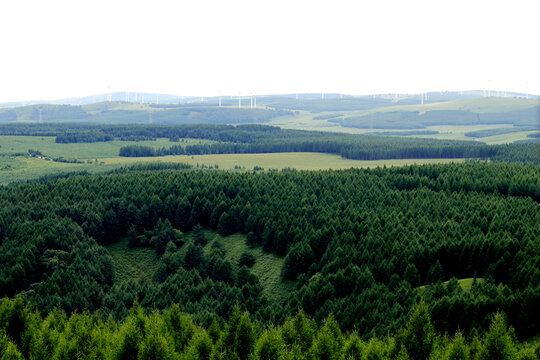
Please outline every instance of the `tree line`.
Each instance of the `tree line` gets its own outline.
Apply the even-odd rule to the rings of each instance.
[[[491,159],[495,161],[530,163],[540,164],[539,148],[537,143],[525,144],[490,145],[472,141],[461,141],[343,134],[283,129],[266,125],[248,124],[235,126],[206,124],[188,125],[150,125],[136,124],[128,125],[48,124],[9,124],[0,126],[0,134],[11,135],[56,136],[56,142],[64,143],[73,142],[88,142],[109,141],[114,139],[135,141],[140,140],[154,140],[158,138],[167,138],[177,140],[181,138],[188,138],[212,140],[217,143],[185,146],[176,145],[166,148],[155,149],[147,146],[133,145],[122,147],[119,155],[128,157],[147,156],[246,153],[306,152],[320,152],[340,155],[344,158],[362,160],[423,158],[464,158]]]
[[[423,301],[413,308],[407,322],[397,334],[363,340],[356,332],[343,332],[335,319],[331,315],[319,326],[301,311],[289,319],[280,327],[265,327],[251,320],[249,314],[236,306],[227,322],[214,321],[207,327],[198,326],[175,305],[162,312],[145,313],[138,303],[134,304],[125,320],[117,322],[111,319],[104,321],[97,315],[87,311],[69,316],[57,309],[43,319],[39,313],[33,312],[19,299],[13,300],[4,299],[0,303],[0,356],[4,359],[135,359],[139,360],[168,359],[208,360],[213,359],[262,360],[282,359],[309,360],[413,359],[418,360],[436,359],[447,360],[463,359],[480,360],[534,360],[540,356],[540,342],[521,344],[516,342],[513,329],[508,327],[502,314],[494,315],[487,334],[466,339],[461,332],[449,335],[437,333],[432,325],[427,307]]]

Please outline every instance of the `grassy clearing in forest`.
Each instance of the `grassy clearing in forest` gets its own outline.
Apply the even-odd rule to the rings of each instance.
[[[130,248],[128,245],[128,238],[124,238],[114,243],[105,247],[112,256],[114,267],[115,283],[123,283],[131,280],[152,279],[159,266],[160,260],[156,254],[154,248],[144,247]]]
[[[281,276],[281,270],[285,259],[273,254],[264,252],[261,247],[252,248],[247,246],[244,234],[236,234],[224,237],[219,236],[216,232],[206,231],[207,239],[212,240],[205,246],[205,251],[210,251],[212,243],[218,240],[223,246],[226,251],[226,260],[230,261],[234,266],[238,266],[238,261],[244,252],[252,254],[256,259],[255,265],[251,268],[251,272],[258,278],[263,288],[263,294],[267,297],[270,302],[282,303],[289,293],[295,289],[295,282],[283,280]]]
[[[146,141],[125,141],[117,140],[106,142],[84,143],[72,143],[64,144],[55,142],[56,137],[52,136],[0,136],[0,154],[27,153],[29,149],[38,150],[45,155],[52,157],[58,157],[82,159],[96,159],[114,157],[118,156],[120,147],[130,145],[138,145],[147,146],[155,148],[168,147],[175,145],[190,145],[208,143],[212,143],[212,141],[201,139],[182,139],[178,142],[172,142],[165,138],[160,138],[154,141],[150,140]]]
[[[181,162],[190,164],[196,167],[197,165],[213,166],[218,165],[219,169],[230,170],[238,166],[247,170],[253,170],[253,166],[259,166],[266,170],[273,169],[294,168],[298,170],[347,169],[353,167],[362,167],[360,168],[383,166],[401,166],[413,164],[442,163],[461,162],[465,159],[399,159],[377,160],[370,161],[364,160],[352,160],[343,158],[337,155],[322,153],[293,152],[291,153],[238,154],[219,154],[186,156],[188,155],[178,155],[158,157],[120,158],[115,158],[101,159],[106,164],[119,164],[128,165],[137,162],[153,162],[157,161],[168,162]]]
[[[464,278],[462,279],[458,279],[458,282],[461,287],[464,291],[469,291],[471,288],[473,284],[474,278]],[[426,287],[427,286],[423,285],[416,288],[417,289],[422,291],[425,290]],[[480,283],[484,282],[484,278],[477,278],[477,283]],[[446,281],[442,284],[447,285],[449,281]]]

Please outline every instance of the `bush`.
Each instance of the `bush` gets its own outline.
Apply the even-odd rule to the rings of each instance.
[[[255,264],[256,260],[255,256],[249,253],[245,252],[241,255],[241,256],[238,262],[239,267],[244,266],[250,268]]]

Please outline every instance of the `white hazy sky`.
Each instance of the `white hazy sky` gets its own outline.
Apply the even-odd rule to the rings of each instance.
[[[338,92],[350,94],[387,93],[416,93],[426,91],[481,89],[496,89],[540,94],[540,20],[540,0],[397,1],[383,0],[330,1],[264,0],[236,1],[192,0],[188,1],[50,0],[1,0],[0,8],[0,102],[73,97],[113,91],[156,92],[183,95],[318,92]]]

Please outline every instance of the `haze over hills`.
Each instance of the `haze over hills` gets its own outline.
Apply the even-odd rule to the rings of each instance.
[[[540,103],[539,98],[516,93],[504,94],[499,92],[500,97],[484,95],[483,91],[462,92],[435,92],[413,95],[385,94],[365,96],[354,96],[339,94],[299,94],[205,97],[180,97],[171,95],[122,93],[106,94],[15,107],[0,108],[0,124],[21,123],[44,123],[143,124],[266,124],[295,129],[370,133],[374,135],[409,136],[424,136],[437,138],[462,140],[494,136],[493,141],[499,143],[518,141],[535,141],[534,133],[540,129]],[[512,133],[513,137],[502,136]]]
[[[75,105],[84,105],[102,102],[124,102],[146,104],[183,104],[204,103],[208,105],[218,105],[220,96],[212,96],[208,97],[188,95],[176,95],[159,93],[137,92],[113,92],[111,93],[93,94],[88,96],[48,100],[41,99],[0,103],[0,108],[9,108],[40,104]],[[363,95],[358,96],[335,93],[310,93],[258,95],[254,94],[241,94],[241,98],[248,101],[251,96],[256,96],[259,105],[267,105],[279,103],[289,103],[293,100],[321,100],[340,99],[344,100],[361,99],[384,99],[393,101],[402,105],[408,103],[415,104],[420,103],[420,94],[402,94],[386,93]],[[492,90],[472,90],[468,91],[460,91],[428,92],[424,94],[424,102],[428,103],[486,97],[503,97],[518,98],[539,99],[540,95]],[[233,95],[227,94],[221,96],[222,104],[237,105],[238,101],[238,94]]]

